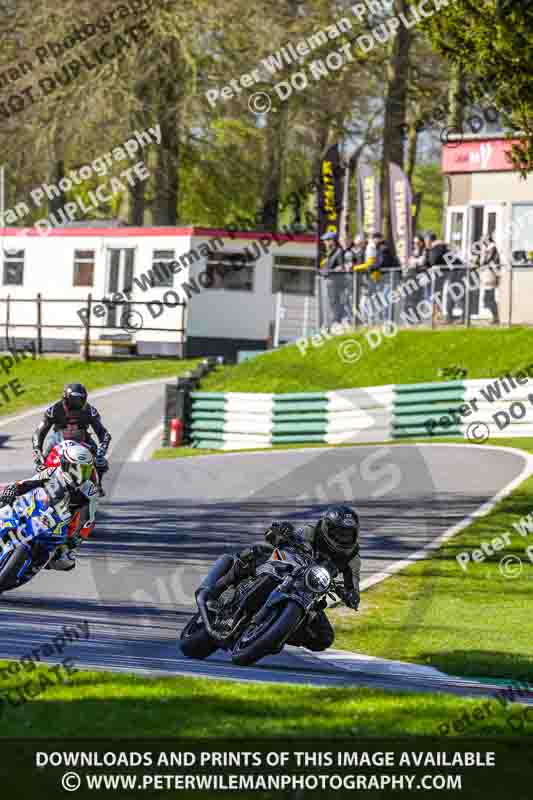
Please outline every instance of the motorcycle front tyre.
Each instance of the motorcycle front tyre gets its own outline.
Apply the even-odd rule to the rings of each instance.
[[[285,642],[301,621],[304,611],[298,603],[290,601],[284,606],[274,606],[269,615],[255,630],[249,625],[232,650],[232,661],[235,665],[244,666],[254,664],[262,658],[273,653],[279,652],[281,643]]]

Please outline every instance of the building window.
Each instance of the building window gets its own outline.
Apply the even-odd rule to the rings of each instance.
[[[4,251],[3,280],[3,285],[18,286],[23,286],[24,264],[24,259],[25,253],[24,249],[19,251]]]
[[[74,255],[74,266],[73,287],[92,287],[94,283],[95,255],[95,250],[75,250]]]
[[[312,258],[289,256],[279,256],[274,258],[272,289],[273,293],[280,292],[290,294],[309,296],[315,296],[316,273],[315,262]]]
[[[513,266],[522,267],[526,266],[533,267],[533,205],[515,205],[512,209],[512,262]]]
[[[173,272],[166,265],[175,261],[175,252],[172,250],[154,250],[153,253],[152,263],[153,287],[173,288]]]
[[[451,213],[451,220],[450,241],[454,249],[459,250],[463,250],[464,234],[464,225],[465,215],[463,211],[455,211]],[[475,238],[474,241],[478,241]]]
[[[497,231],[497,222],[498,220],[496,212],[489,212],[487,216],[488,216],[487,227],[487,234],[492,238],[496,237]]]
[[[255,259],[250,253],[234,253],[223,252],[209,256],[205,270],[208,277],[207,288],[252,292],[253,290]]]

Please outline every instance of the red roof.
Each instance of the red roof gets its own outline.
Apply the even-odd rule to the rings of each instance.
[[[48,232],[41,232],[34,227],[16,228],[0,228],[0,235],[7,236],[40,236],[83,237],[88,236],[113,237],[188,236],[195,236],[199,237],[256,240],[273,238],[279,241],[306,243],[316,243],[316,234],[294,234],[274,233],[263,231],[230,231],[223,229],[195,227],[130,227],[126,226],[113,228],[77,228],[73,227],[63,228],[53,228]]]

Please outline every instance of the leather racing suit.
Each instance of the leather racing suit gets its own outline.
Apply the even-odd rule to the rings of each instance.
[[[358,604],[361,563],[359,548],[348,558],[344,556],[332,558],[331,554],[323,553],[317,543],[317,526],[305,525],[295,530],[291,523],[275,524],[265,532],[265,538],[268,543],[261,543],[245,548],[234,555],[225,554],[215,561],[196,593],[207,590],[210,597],[214,599],[218,598],[226,588],[237,585],[242,580],[254,576],[258,566],[266,562],[270,558],[275,547],[283,545],[290,547],[291,537],[316,557],[324,557],[333,562],[343,577],[345,590],[357,600],[351,607],[356,609]],[[287,644],[302,646],[314,651],[322,651],[332,646],[334,639],[334,631],[324,611],[320,610],[309,620],[304,628],[300,628]]]
[[[47,409],[41,422],[32,437],[32,443],[34,455],[37,459],[43,460],[43,447],[46,436],[53,427],[55,432],[60,432],[65,440],[71,439],[80,442],[87,443],[94,455],[105,456],[111,441],[111,435],[102,423],[100,415],[95,407],[87,403],[82,410],[68,410],[62,401],[58,401]],[[93,430],[98,440],[98,445],[88,432],[89,427]]]
[[[68,485],[60,468],[54,467],[40,470],[36,476],[26,480],[18,481],[5,487],[0,495],[0,507],[5,504],[11,505],[15,499],[35,489],[43,488],[46,493],[49,503],[60,518],[69,521],[67,550],[72,550],[79,544],[81,540],[88,537],[92,531],[94,524],[97,500],[96,487],[91,484],[86,495],[79,487],[72,487]]]

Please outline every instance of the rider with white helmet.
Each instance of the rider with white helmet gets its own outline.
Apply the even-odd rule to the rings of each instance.
[[[77,512],[79,512],[74,528],[69,531],[69,545],[59,548],[49,565],[51,569],[66,571],[73,569],[76,563],[72,550],[80,543],[82,529],[93,525],[97,496],[97,487],[95,483],[95,465],[94,458],[89,448],[72,441],[67,441],[63,444],[59,466],[47,468],[38,472],[33,478],[12,483],[5,487],[0,497],[0,505],[12,505],[16,498],[36,488],[43,488],[53,509],[63,520],[73,521]]]

